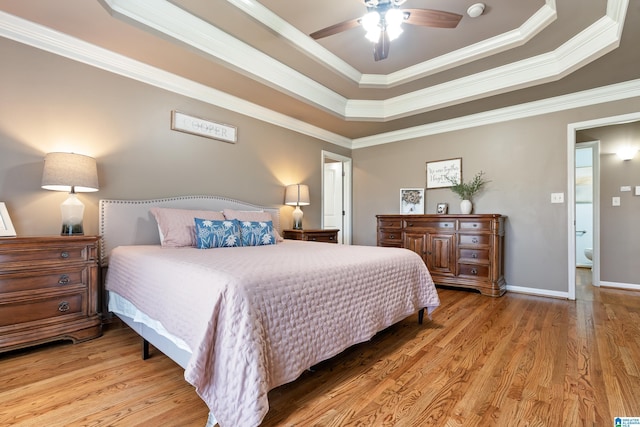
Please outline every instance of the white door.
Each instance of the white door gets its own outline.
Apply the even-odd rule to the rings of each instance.
[[[326,229],[339,229],[338,238],[338,242],[342,242],[342,230],[344,229],[343,218],[343,173],[342,162],[324,163],[324,208],[323,227]]]

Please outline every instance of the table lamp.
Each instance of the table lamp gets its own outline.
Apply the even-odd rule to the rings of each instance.
[[[42,188],[55,191],[69,191],[69,197],[61,204],[62,224],[61,235],[67,236],[76,235],[83,235],[83,222],[84,204],[76,197],[76,192],[91,192],[98,191],[98,184],[97,167],[95,159],[87,156],[73,153],[54,152],[46,155],[44,161],[44,167],[42,181]]]
[[[302,223],[303,213],[299,206],[305,206],[310,204],[309,193],[309,189],[307,185],[299,184],[294,184],[286,186],[285,199],[285,204],[296,207],[293,213],[293,229],[300,230],[302,229]]]

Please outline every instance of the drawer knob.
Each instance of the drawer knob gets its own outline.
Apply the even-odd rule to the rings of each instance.
[[[477,253],[473,253],[472,256],[472,258],[477,259],[478,257]]]
[[[66,301],[61,301],[58,306],[58,310],[61,312],[65,312],[69,310],[70,308],[70,306],[68,302]]]
[[[316,237],[312,237],[311,236],[310,240],[314,241],[318,239]]]
[[[475,238],[472,239],[472,243],[478,243],[478,238],[473,237]]]
[[[389,239],[395,239],[395,235],[391,235],[390,234]]]
[[[334,240],[334,236],[330,236],[329,239],[330,240]]]
[[[62,285],[66,285],[70,282],[69,277],[68,275],[64,274],[62,275],[61,275],[58,281],[58,284]]]
[[[477,269],[476,268],[472,268],[471,270],[471,274],[473,275],[477,275],[478,273]]]
[[[408,223],[407,225],[410,227],[414,226],[413,225],[413,223]]]
[[[473,226],[474,227],[478,227],[478,224],[474,223]]]
[[[69,258],[69,253],[67,251],[63,251],[62,253],[61,251],[60,257],[64,259]]]

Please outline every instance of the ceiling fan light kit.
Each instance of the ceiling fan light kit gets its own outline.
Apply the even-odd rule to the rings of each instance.
[[[399,37],[403,31],[402,26],[404,22],[413,25],[437,28],[456,28],[463,15],[438,10],[420,9],[402,9],[398,8],[407,0],[363,0],[368,12],[362,17],[335,24],[310,34],[311,38],[318,39],[339,33],[361,25],[366,31],[365,37],[374,44],[374,60],[379,61],[387,58],[389,49],[389,42]],[[470,7],[467,13],[471,13],[471,8],[481,5],[480,15],[484,10],[484,4],[479,3]]]

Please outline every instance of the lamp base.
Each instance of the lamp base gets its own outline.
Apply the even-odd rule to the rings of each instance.
[[[61,235],[64,236],[83,235],[83,221],[84,205],[77,198],[76,194],[72,192],[66,200],[61,204],[62,224],[62,228]]]
[[[63,224],[62,227],[61,235],[64,236],[73,236],[84,235],[83,229],[83,225],[81,224]]]
[[[302,223],[303,213],[299,206],[296,206],[296,207],[292,214],[293,218],[293,229],[298,230],[302,230]]]

